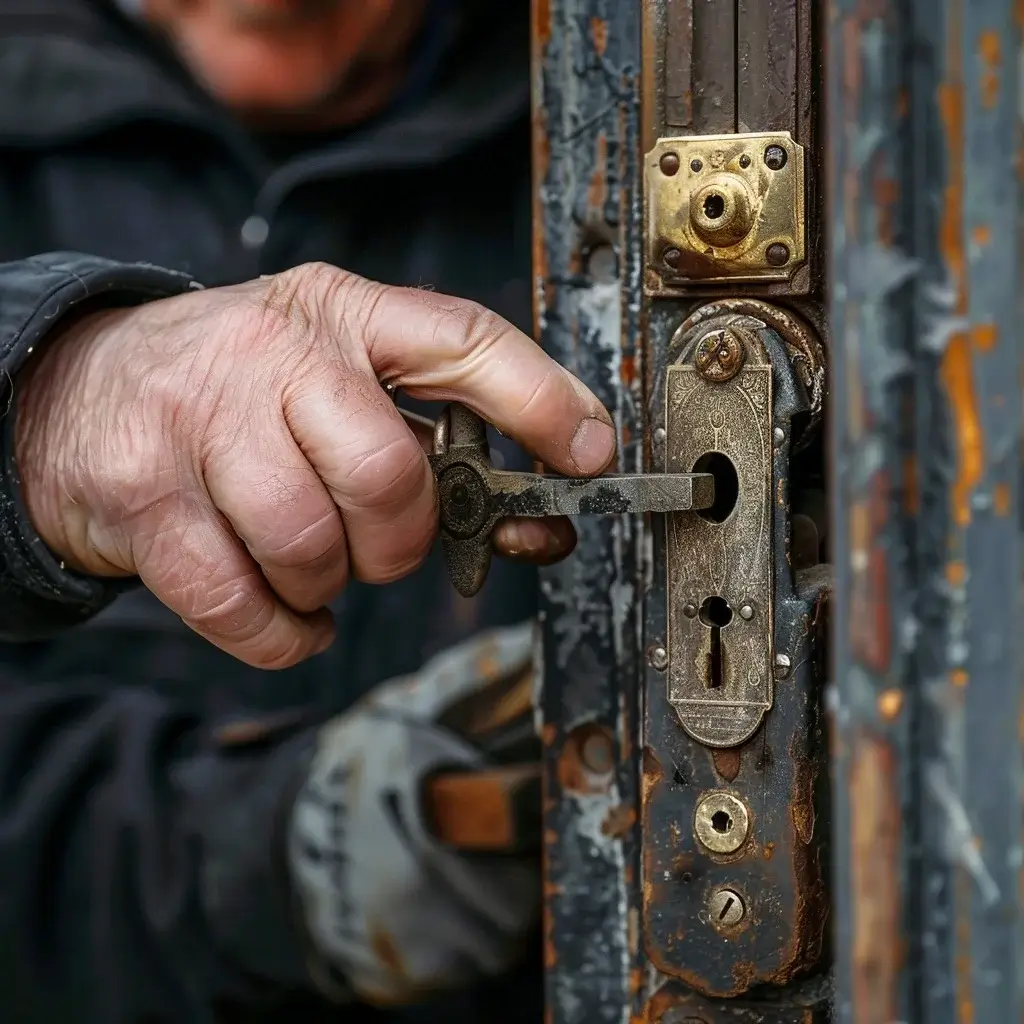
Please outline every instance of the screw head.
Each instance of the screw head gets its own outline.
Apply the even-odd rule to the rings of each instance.
[[[708,332],[698,341],[694,356],[695,365],[702,377],[711,382],[725,382],[736,376],[745,361],[745,352],[743,344],[737,333],[733,329],[725,328]]]
[[[740,167],[744,168],[748,168],[751,164],[751,160],[750,156],[746,154],[742,154],[739,159],[739,163]]]
[[[649,651],[648,659],[650,664],[655,670],[662,671],[668,667],[669,659],[667,651],[663,646],[655,645]]]
[[[708,907],[711,923],[718,928],[736,927],[745,917],[745,907],[741,896],[734,890],[727,888],[720,888],[713,892],[709,901]]]
[[[663,174],[667,176],[673,176],[678,172],[680,165],[679,155],[674,152],[666,152],[661,157],[659,163],[660,168]]]
[[[697,804],[694,817],[694,831],[699,842],[712,853],[729,854],[739,850],[747,840],[750,828],[749,812],[743,801],[730,793],[722,791],[707,793]]]
[[[664,443],[667,437],[667,433],[664,427],[659,427],[654,430],[653,439],[655,444],[659,445]]]
[[[690,163],[690,168],[692,172],[697,173],[701,171],[703,167],[703,162],[698,158],[693,158]]]
[[[767,263],[774,267],[780,267],[785,265],[789,260],[790,256],[790,252],[787,246],[782,243],[773,243],[767,247],[765,255]]]
[[[785,439],[785,432],[783,428],[779,427],[775,427],[773,430],[773,439],[776,444],[781,444]]]
[[[747,621],[751,620],[754,616],[755,612],[754,607],[749,603],[745,603],[740,607],[739,612],[741,618]]]
[[[769,145],[764,152],[764,162],[769,169],[776,171],[781,170],[785,165],[788,159],[787,151],[781,146],[777,145]]]
[[[785,678],[789,673],[791,669],[791,658],[785,653],[776,654],[774,665],[774,673],[777,678]]]
[[[684,605],[683,612],[686,617],[691,618],[696,617],[698,610],[695,604],[689,602]]]
[[[682,257],[682,253],[677,248],[668,248],[663,252],[662,257],[665,264],[673,268],[677,267]]]

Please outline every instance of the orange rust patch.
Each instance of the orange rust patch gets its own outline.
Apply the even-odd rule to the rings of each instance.
[[[990,351],[995,347],[998,336],[998,331],[995,323],[983,323],[974,325],[971,330],[971,337],[974,347],[981,352],[986,352]]]
[[[967,572],[965,563],[961,561],[950,561],[946,567],[946,577],[947,581],[951,586],[958,587],[963,586],[966,581],[967,576]]]
[[[954,518],[958,527],[964,528],[971,523],[970,499],[972,490],[981,481],[983,462],[983,436],[973,383],[973,363],[967,335],[959,331],[950,339],[942,360],[941,375],[951,408],[955,435],[957,471],[952,486],[952,501]]]
[[[991,241],[991,229],[986,225],[977,225],[972,229],[971,236],[972,242],[979,247],[987,246]]]
[[[763,849],[763,857],[765,861],[770,861],[773,857],[775,845],[773,842],[767,842]]]
[[[969,678],[967,671],[962,668],[957,668],[950,671],[950,680],[952,684],[958,688],[963,688],[967,685]]]
[[[594,16],[590,21],[591,35],[596,53],[600,56],[604,56],[606,52],[609,35],[609,28],[607,22]]]
[[[999,73],[1001,65],[1001,43],[999,34],[993,30],[987,30],[982,32],[979,38],[978,52],[983,66],[981,81],[981,97],[982,105],[987,109],[992,109],[998,104],[999,88]]]
[[[920,508],[920,496],[918,483],[917,462],[914,454],[910,454],[905,457],[903,482],[904,486],[904,507],[907,514],[912,516],[917,514]]]
[[[891,629],[888,593],[888,572],[886,551],[880,539],[886,523],[889,485],[887,473],[877,472],[871,482],[866,499],[854,503],[850,514],[851,550],[854,561],[853,589],[849,619],[851,626],[851,645],[857,657],[868,667],[877,672],[885,671],[891,655]]]
[[[588,206],[593,213],[601,214],[608,197],[607,180],[607,137],[602,131],[597,137],[594,170],[590,180],[587,197]]]
[[[557,763],[557,776],[561,787],[565,790],[580,793],[606,793],[610,787],[613,775],[611,771],[603,772],[603,764],[600,771],[595,768],[589,768],[584,759],[584,748],[590,743],[603,740],[607,744],[609,768],[613,766],[612,755],[614,748],[614,740],[609,730],[595,723],[578,726],[566,737]]]
[[[899,939],[901,908],[897,855],[900,831],[900,810],[892,751],[885,743],[867,734],[856,739],[849,776],[852,840],[850,853],[852,902],[855,909],[853,925],[853,976],[852,1007],[854,1024],[874,1024],[898,1018],[897,994],[901,953]]]
[[[879,240],[886,246],[892,246],[895,241],[895,218],[894,214],[898,198],[898,185],[896,180],[879,176],[874,181],[874,195],[878,216],[878,230]]]
[[[387,933],[379,929],[375,929],[371,932],[370,939],[371,947],[378,958],[389,970],[398,975],[404,977],[406,972],[394,942]]]
[[[533,0],[532,8],[535,39],[541,43],[547,43],[551,37],[551,27],[550,0]]]
[[[619,838],[625,835],[636,822],[636,811],[632,806],[625,804],[619,804],[609,809],[601,825],[601,830],[604,835]]]
[[[994,514],[998,517],[1005,517],[1009,515],[1011,504],[1011,493],[1009,484],[1005,482],[999,482],[995,484],[993,491],[993,504]]]
[[[741,761],[740,750],[734,749],[714,749],[713,754],[713,759],[716,771],[721,778],[728,782],[732,782],[739,773]]]
[[[885,719],[891,721],[896,719],[899,715],[902,709],[904,697],[902,691],[894,688],[883,691],[878,698],[878,709],[881,716]]]
[[[626,387],[631,387],[635,381],[636,377],[636,361],[634,355],[623,354],[620,365],[620,378]]]

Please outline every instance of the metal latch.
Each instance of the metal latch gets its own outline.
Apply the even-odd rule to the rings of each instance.
[[[603,515],[650,512],[679,512],[712,508],[715,495],[713,476],[707,473],[623,474],[580,479],[530,473],[497,470],[492,467],[484,420],[462,405],[450,404],[436,422],[431,466],[436,477],[440,509],[440,534],[452,582],[460,594],[469,598],[482,587],[491,561],[491,533],[499,520],[509,517],[541,517],[559,515]]]
[[[649,295],[672,295],[688,285],[742,281],[786,281],[806,260],[804,149],[786,132],[671,137],[660,139],[645,160],[646,214],[646,289]]]

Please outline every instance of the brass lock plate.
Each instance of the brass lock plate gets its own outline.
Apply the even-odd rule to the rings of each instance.
[[[668,700],[689,736],[709,747],[736,747],[755,732],[772,704],[772,555],[773,374],[770,359],[753,332],[740,326],[744,318],[734,317],[735,324],[708,333],[698,344],[693,361],[668,367],[666,379],[666,463],[672,472],[683,466],[715,475],[717,500],[711,508],[687,517],[671,514],[667,521],[668,580]]]
[[[645,290],[651,296],[670,296],[695,285],[729,282],[786,281],[806,260],[806,242],[804,149],[786,132],[672,137],[660,139],[645,159],[645,237],[646,259]]]

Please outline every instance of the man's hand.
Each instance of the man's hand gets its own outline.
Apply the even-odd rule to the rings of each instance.
[[[239,286],[197,292],[135,308],[92,314],[71,326],[18,381],[17,457],[27,506],[39,535],[68,566],[97,575],[136,575],[194,630],[245,662],[270,669],[291,665],[329,646],[334,630],[325,606],[351,578],[382,584],[415,570],[431,547],[437,526],[436,495],[423,444],[380,385],[385,381],[419,398],[463,402],[559,472],[583,476],[601,472],[615,453],[610,416],[589,390],[510,324],[475,304],[421,290],[389,288],[324,265],[310,265]],[[496,545],[522,557],[542,557],[572,544],[568,523],[506,523]]]

